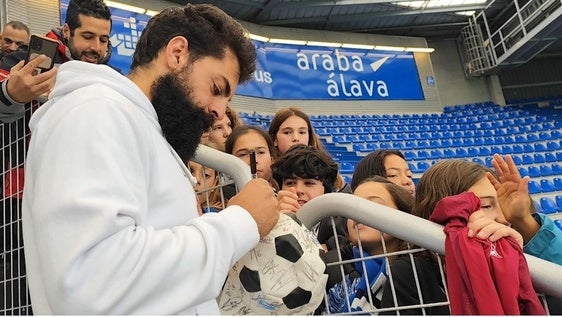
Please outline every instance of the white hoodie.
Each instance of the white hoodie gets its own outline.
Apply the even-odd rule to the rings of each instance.
[[[35,112],[30,122],[32,136],[27,157],[23,206],[23,230],[27,271],[34,314],[219,314],[216,299],[231,266],[258,243],[259,237],[256,223],[243,208],[235,205],[217,213],[198,216],[194,189],[189,181],[186,169],[163,136],[155,111],[149,100],[135,84],[107,66],[71,61],[59,67],[55,88],[48,102]]]

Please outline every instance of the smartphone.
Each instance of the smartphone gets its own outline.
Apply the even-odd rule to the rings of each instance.
[[[54,67],[54,62],[58,47],[58,42],[52,39],[46,37],[35,35],[31,35],[25,62],[27,64],[29,61],[42,54],[48,57],[37,67],[41,71],[45,71],[49,70]]]

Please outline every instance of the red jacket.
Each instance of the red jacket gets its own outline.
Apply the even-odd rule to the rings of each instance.
[[[445,225],[444,232],[446,233],[445,254],[447,281],[451,311],[452,315],[508,315],[531,314],[546,315],[545,310],[541,305],[531,282],[526,260],[520,247],[515,240],[509,237],[501,239],[495,243],[475,238],[469,238],[467,224],[469,216],[475,211],[480,210],[480,199],[470,191],[458,195],[447,197],[438,202],[430,218],[434,222]]]

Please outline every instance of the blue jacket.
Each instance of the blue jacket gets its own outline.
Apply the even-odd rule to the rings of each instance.
[[[539,230],[535,235],[524,247],[524,252],[540,258],[557,264],[562,265],[562,230],[558,229],[551,218],[543,214],[538,213],[534,213],[533,217],[541,226]]]

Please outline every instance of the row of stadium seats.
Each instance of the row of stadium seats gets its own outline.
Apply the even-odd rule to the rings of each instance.
[[[514,125],[530,125],[534,129],[542,130],[546,128],[551,128],[553,124],[542,122],[545,118],[535,115],[517,116],[513,118],[501,118],[497,115],[480,115],[478,116],[470,117],[418,118],[403,118],[399,119],[395,118],[382,118],[370,119],[366,118],[354,119],[321,119],[311,120],[315,127],[324,127],[329,126],[344,127],[369,124],[368,125],[388,126],[401,125],[407,128],[412,126],[425,125],[443,125],[447,124],[463,126],[469,124],[478,127],[481,125],[485,127],[491,126],[496,127],[506,127]]]
[[[439,126],[416,126],[415,130],[407,131],[402,127],[394,126],[383,127],[375,125],[367,126],[341,127],[315,127],[316,133],[321,136],[335,136],[339,138],[336,142],[351,142],[381,140],[406,140],[456,138],[483,140],[479,142],[493,144],[534,142],[544,140],[556,140],[562,137],[562,133],[559,128],[553,128],[539,132],[533,132],[522,127],[496,128],[477,127],[464,130],[456,130],[447,125]],[[506,140],[495,141],[494,138],[503,138]]]
[[[355,143],[349,146],[354,152],[370,152],[376,149],[388,149],[392,148],[401,150],[411,152],[410,157],[413,159],[420,157],[424,159],[428,158],[435,158],[432,156],[443,157],[476,156],[483,156],[496,153],[501,154],[521,154],[526,153],[533,154],[537,154],[536,162],[544,161],[551,162],[559,160],[562,157],[556,157],[558,151],[562,150],[562,145],[557,142],[550,142],[546,144],[541,143],[520,145],[521,144],[504,145],[468,146],[464,144],[460,145],[459,142],[455,144],[450,140],[441,140],[443,141],[433,140],[428,142],[422,141],[369,142],[363,143]],[[454,150],[458,153],[455,156]],[[540,156],[545,156],[544,160]]]
[[[536,194],[543,193],[551,193],[559,191],[562,191],[562,178],[556,177],[554,179],[550,180],[551,179],[530,180],[528,186],[530,195]]]

